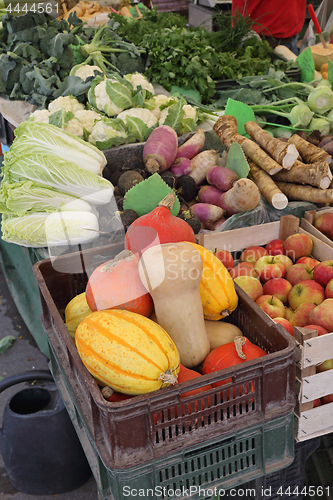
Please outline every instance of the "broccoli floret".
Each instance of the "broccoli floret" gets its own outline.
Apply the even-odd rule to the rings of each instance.
[[[121,53],[117,56],[117,60],[116,65],[120,71],[122,75],[130,73],[136,73],[134,72],[144,73],[145,69],[145,64],[141,56],[137,56],[133,57],[132,53],[126,52],[128,53]]]
[[[20,77],[19,77],[22,87],[24,95],[28,95],[33,92],[34,88],[34,83],[32,82],[34,81],[29,78],[29,74],[33,69],[30,65],[26,65],[21,68],[20,73]]]

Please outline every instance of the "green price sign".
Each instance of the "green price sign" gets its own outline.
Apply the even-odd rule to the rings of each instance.
[[[311,49],[309,46],[308,48],[301,52],[297,58],[296,61],[298,64],[301,70],[301,74],[300,78],[301,82],[310,82],[314,79],[315,71],[315,67],[312,55]]]

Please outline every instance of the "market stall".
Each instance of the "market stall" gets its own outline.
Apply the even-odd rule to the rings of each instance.
[[[254,33],[252,21],[223,12],[216,13],[217,32],[186,26],[186,18],[176,13],[166,13],[138,4],[123,14],[109,13],[107,24],[82,23],[78,8],[64,18],[42,14],[3,17],[2,60],[0,111],[13,133],[3,160],[0,193],[2,265],[12,294],[41,351],[49,357],[51,370],[85,451],[103,500],[121,500],[128,491],[164,491],[162,498],[195,498],[218,499],[216,492],[253,486],[257,499],[263,487],[275,487],[273,494],[282,499],[292,484],[293,499],[304,486],[305,460],[319,444],[320,436],[331,434],[333,331],[333,255],[331,205],[333,201],[332,158],[333,61],[318,63],[318,53],[309,46],[296,60],[282,49],[274,51]],[[293,467],[294,476],[282,475]]]

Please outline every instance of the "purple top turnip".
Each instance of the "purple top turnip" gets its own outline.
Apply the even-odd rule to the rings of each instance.
[[[235,172],[228,168],[216,165],[208,170],[206,174],[206,179],[209,184],[213,185],[222,191],[227,191],[232,188],[234,184],[239,178]]]
[[[154,129],[148,138],[144,146],[143,153],[143,158],[146,170],[151,174],[156,172],[160,173],[170,168],[174,161],[177,153],[178,145],[178,137],[174,129],[166,125],[162,125]]]

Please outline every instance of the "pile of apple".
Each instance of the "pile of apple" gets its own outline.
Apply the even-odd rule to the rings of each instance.
[[[223,263],[234,280],[274,322],[279,323],[292,335],[294,326],[318,330],[318,335],[326,334],[333,331],[333,260],[319,261],[311,257],[313,242],[311,236],[305,233],[295,233],[284,240],[278,239],[271,240],[266,246],[250,246],[244,249],[240,255],[239,262],[235,265],[232,254],[226,250],[216,250],[215,254]],[[317,366],[317,372],[333,368],[333,360],[328,360]],[[316,405],[333,401],[330,395],[316,401]]]

